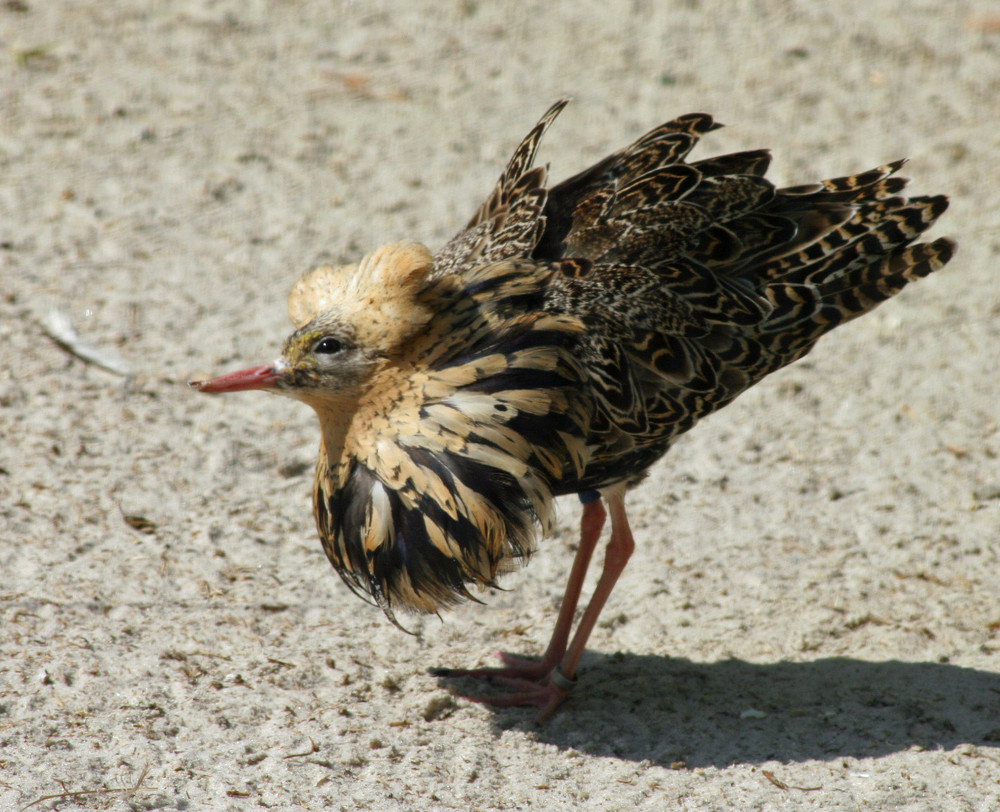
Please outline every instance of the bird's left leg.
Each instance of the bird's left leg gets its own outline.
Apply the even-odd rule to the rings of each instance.
[[[584,502],[581,520],[581,541],[574,559],[556,623],[546,650],[540,661],[527,660],[498,650],[497,655],[504,664],[503,668],[493,670],[496,674],[533,680],[541,680],[549,675],[566,653],[573,622],[587,571],[604,526],[607,515],[598,492],[591,492],[594,497]]]
[[[488,697],[468,697],[476,701],[496,706],[537,706],[541,708],[537,717],[540,722],[549,718],[568,696],[575,681],[576,671],[590,635],[617,581],[634,550],[634,541],[625,510],[624,499],[624,485],[605,492],[612,523],[612,533],[606,552],[602,572],[592,597],[578,625],[573,638],[559,664],[543,680],[503,679],[498,680],[512,689],[512,693]]]
[[[436,668],[432,673],[437,676],[454,677],[472,677],[478,679],[506,678],[524,680],[541,680],[548,676],[566,652],[585,577],[595,549],[601,535],[607,514],[599,497],[585,503],[581,520],[581,537],[561,604],[557,621],[545,653],[539,661],[528,660],[500,651],[495,653],[505,665],[498,667],[487,667],[472,669]]]

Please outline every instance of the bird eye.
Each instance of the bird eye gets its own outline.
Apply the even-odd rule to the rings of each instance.
[[[313,347],[313,352],[317,354],[334,354],[339,352],[344,348],[339,340],[331,337],[324,337]]]

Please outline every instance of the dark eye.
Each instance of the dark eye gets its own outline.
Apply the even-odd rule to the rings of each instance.
[[[344,348],[339,340],[331,337],[324,337],[313,347],[313,352],[317,354],[334,354],[339,352]]]

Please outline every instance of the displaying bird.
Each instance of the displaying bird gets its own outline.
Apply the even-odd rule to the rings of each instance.
[[[945,196],[903,198],[899,161],[861,174],[777,190],[765,177],[770,153],[759,149],[686,162],[699,138],[719,126],[705,113],[678,117],[560,184],[548,187],[546,167],[532,167],[539,140],[567,102],[561,100],[546,113],[515,151],[493,192],[460,233],[435,254],[413,241],[387,245],[347,267],[319,267],[300,278],[288,301],[294,329],[277,361],[191,385],[208,394],[261,388],[300,400],[317,411],[322,434],[314,486],[314,513],[324,552],[350,589],[380,606],[394,623],[396,609],[432,612],[473,596],[470,587],[488,587],[530,555],[538,532],[551,530],[553,496],[579,493],[583,506],[581,538],[551,641],[540,662],[502,655],[502,667],[436,671],[485,679],[507,692],[477,699],[494,705],[536,705],[543,720],[565,699],[574,682],[585,644],[634,547],[624,497],[679,435],[772,372],[807,354],[821,336],[897,294],[907,283],[943,267],[955,250],[951,240],[912,243],[948,207]],[[571,634],[584,577],[609,512],[612,526],[602,571],[589,603]]]

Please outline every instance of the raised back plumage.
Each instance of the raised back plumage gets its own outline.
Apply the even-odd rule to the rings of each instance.
[[[612,507],[613,533],[603,576],[567,654],[567,638],[582,579],[605,514],[596,502],[585,508],[584,534],[557,629],[543,663],[544,701],[558,703],[549,675],[557,663],[571,677],[593,624],[632,548],[622,495],[698,419],[720,408],[771,372],[809,352],[821,335],[869,310],[948,261],[955,246],[945,238],[921,245],[912,243],[948,206],[944,196],[903,198],[898,162],[853,176],[777,190],[764,176],[770,159],[766,150],[747,151],[688,163],[685,159],[700,137],[719,126],[706,114],[693,114],[670,121],[567,181],[548,189],[545,168],[532,166],[539,140],[566,102],[553,106],[517,148],[493,192],[466,227],[434,256],[415,242],[385,246],[353,266],[312,270],[297,283],[288,302],[295,331],[278,362],[200,385],[205,392],[267,387],[310,403],[320,416],[323,438],[314,491],[317,525],[327,556],[353,590],[376,601],[391,618],[396,607],[431,612],[470,595],[469,585],[488,585],[532,550],[537,525],[548,530],[553,495],[600,490]]]

